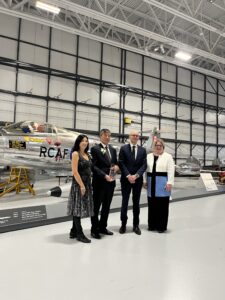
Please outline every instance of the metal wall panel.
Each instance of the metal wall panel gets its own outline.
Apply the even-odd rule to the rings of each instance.
[[[159,93],[160,86],[160,82],[159,79],[151,77],[145,76],[144,77],[144,90],[150,90],[154,92]]]
[[[96,108],[92,108],[78,105],[76,111],[76,115],[77,129],[82,131],[83,130],[87,130],[98,131],[98,117],[99,119],[98,109]]]
[[[176,67],[170,64],[164,63],[163,61],[162,66],[162,79],[169,80],[167,81],[175,82],[176,80]]]
[[[40,99],[35,99],[32,97],[26,97],[20,96],[16,98],[17,107],[16,122],[27,120],[41,121],[45,121],[46,107],[45,101]]]
[[[117,91],[108,89],[104,89],[102,93],[102,106],[106,107],[119,109],[120,101],[120,93]],[[110,112],[113,114],[114,114],[114,112]]]
[[[87,58],[92,59],[98,61],[102,60],[101,59],[101,54],[100,56],[101,50],[100,52],[101,44],[102,43],[92,40],[88,39],[81,37],[80,36],[79,43],[79,52],[81,56]]]
[[[145,57],[144,60],[144,72],[147,76],[148,75],[154,76],[158,78],[160,77],[160,62],[156,60],[152,59],[148,57]]]
[[[77,88],[77,101],[81,103],[81,102],[84,103],[96,105],[99,105],[99,88],[94,85],[89,85],[81,83],[80,82]]]
[[[191,72],[192,71],[188,70],[178,67],[178,83],[181,84],[187,85],[190,86],[191,84]]]
[[[112,132],[119,132],[119,112],[113,112],[106,110],[103,109],[101,113],[101,127],[103,128],[107,128]]]
[[[16,59],[17,49],[16,51],[17,43],[18,42],[11,40],[10,40],[4,37],[0,37],[0,56],[12,59]]]
[[[55,76],[51,76],[50,82],[49,95],[50,97],[58,99],[62,99],[63,102],[65,100],[74,101],[75,86],[74,82],[68,79],[60,78]]]
[[[18,73],[18,91],[22,93],[39,95],[42,96],[46,96],[47,94],[47,76],[39,73],[22,70],[21,69]]]
[[[49,43],[49,27],[36,23],[30,21],[24,20],[22,21],[21,30],[21,37],[20,35],[21,40],[29,42],[37,45],[44,46],[48,47]]]
[[[141,112],[141,98],[140,96],[128,93],[126,97],[125,108],[126,110],[136,112]]]
[[[77,40],[77,36],[69,33],[58,30],[53,28],[52,31],[52,36],[51,45],[53,49],[63,52],[66,52],[74,55],[77,54],[77,46],[76,48]]]
[[[48,114],[49,122],[53,124],[57,124],[57,126],[68,128],[72,128],[73,127],[74,119],[74,108],[73,104],[64,103],[54,102],[55,101],[50,101],[49,103],[49,107]]]
[[[140,74],[133,73],[129,71],[126,71],[126,85],[129,86],[140,88],[141,87],[141,83],[142,77]]]
[[[121,49],[105,44],[104,43],[103,56],[103,62],[107,64],[114,65],[112,66],[120,67],[121,63]]]
[[[37,46],[32,45],[23,43],[20,43],[20,51],[19,60],[32,64],[38,65],[39,66],[43,66],[47,67],[48,65],[48,50],[41,48]]]
[[[79,75],[83,75],[85,76],[99,79],[100,77],[100,64],[90,61],[89,61],[85,59],[79,59],[78,71]]]
[[[14,108],[15,98],[13,95],[2,93],[0,93],[0,108],[1,106],[0,113],[0,120],[4,122],[13,122],[14,114]]]
[[[126,65],[127,69],[139,72],[142,72],[142,57],[141,55],[129,52],[127,52],[126,63],[128,64]]]
[[[121,73],[120,69],[105,65],[103,65],[103,70],[102,79],[106,81],[114,82],[119,83],[120,81],[120,71]]]
[[[158,98],[148,97],[147,96],[144,100],[143,107],[143,112],[147,114],[156,115],[158,116],[159,114],[159,109],[160,103]]]
[[[10,91],[14,90],[15,86],[16,77],[15,70],[13,68],[5,66],[1,66],[0,69],[0,89],[6,90],[10,90]]]
[[[9,15],[4,14],[0,14],[0,35],[3,35],[7,37],[17,38],[18,34],[18,25],[19,21],[17,18],[9,16]],[[0,44],[2,45],[1,42]]]
[[[76,69],[76,62],[75,57],[66,54],[53,51],[51,51],[51,65],[50,63],[51,68],[67,72],[74,73]]]

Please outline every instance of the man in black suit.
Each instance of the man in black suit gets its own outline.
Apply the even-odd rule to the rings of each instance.
[[[146,151],[143,147],[138,145],[139,135],[138,131],[132,130],[129,136],[131,142],[121,147],[119,155],[119,165],[121,172],[121,182],[122,196],[121,219],[122,225],[119,231],[122,234],[126,232],[127,214],[128,204],[131,191],[132,189],[133,201],[133,230],[136,234],[141,235],[141,231],[139,227],[139,220],[140,206],[139,206],[141,191],[143,183],[143,174],[147,167],[146,156]]]
[[[109,145],[111,133],[109,129],[102,129],[100,132],[100,144],[97,145],[91,148],[92,161],[93,165],[93,179],[92,183],[93,187],[94,214],[94,215],[91,219],[92,224],[91,233],[92,237],[99,239],[101,238],[100,234],[111,235],[114,233],[107,229],[107,222],[111,203],[114,191],[115,185],[115,179],[113,176],[119,169],[117,160],[117,156],[116,149]],[[100,221],[98,216],[101,205],[101,214]]]

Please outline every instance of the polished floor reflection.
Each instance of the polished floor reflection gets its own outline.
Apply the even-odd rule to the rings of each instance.
[[[132,232],[132,218],[131,211],[129,211],[128,229],[126,234],[122,235],[118,233],[120,224],[119,213],[111,214],[109,220],[109,229],[115,232],[113,236],[106,236],[99,240],[92,240],[91,244],[84,244],[68,238],[70,222],[51,225],[30,229],[0,234],[0,254],[1,276],[0,285],[1,299],[8,300],[70,300],[74,299],[85,300],[138,300],[170,300],[224,300],[225,256],[225,195],[216,196],[172,203],[170,209],[169,231],[164,234],[147,231],[147,208],[141,208],[141,225],[142,235],[139,236]],[[86,219],[82,221],[85,233],[90,238],[90,221]]]

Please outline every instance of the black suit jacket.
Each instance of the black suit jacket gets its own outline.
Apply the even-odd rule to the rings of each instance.
[[[147,167],[147,156],[146,151],[143,147],[138,145],[136,159],[134,159],[132,155],[131,150],[130,144],[125,144],[127,145],[122,146],[120,150],[119,157],[119,165],[121,172],[121,180],[124,180],[129,174],[132,175],[138,174],[141,178]]]
[[[91,148],[92,163],[93,177],[93,184],[96,182],[106,182],[105,177],[105,175],[109,175],[111,166],[114,165],[118,165],[116,149],[114,149],[111,145],[107,145],[111,155],[111,163],[109,160],[101,143]]]

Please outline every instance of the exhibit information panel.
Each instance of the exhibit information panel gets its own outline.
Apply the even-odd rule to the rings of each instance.
[[[47,218],[46,206],[42,205],[40,206],[36,206],[20,208],[16,208],[10,209],[0,210],[0,227],[14,225],[23,223],[27,223],[46,220]]]

